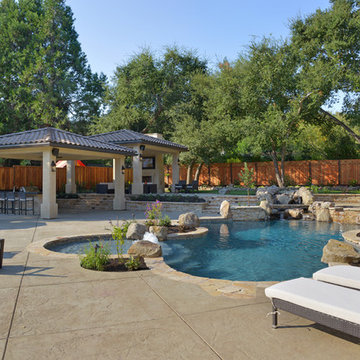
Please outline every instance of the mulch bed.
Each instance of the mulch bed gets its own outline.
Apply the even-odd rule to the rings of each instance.
[[[103,271],[112,272],[125,272],[132,271],[145,270],[149,270],[149,268],[147,267],[145,262],[143,258],[142,257],[141,262],[139,268],[135,270],[128,270],[125,265],[124,263],[118,261],[118,259],[110,259],[108,264],[105,265]],[[88,270],[92,270],[96,271],[98,270],[92,269],[86,269]]]

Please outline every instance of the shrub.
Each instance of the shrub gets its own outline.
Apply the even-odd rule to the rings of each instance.
[[[113,225],[110,219],[110,224],[112,227],[112,237],[116,242],[116,246],[117,254],[119,262],[123,261],[122,256],[124,251],[123,248],[126,237],[127,232],[129,227],[132,222],[133,221],[125,221],[121,226],[115,225]]]
[[[354,179],[350,181],[349,184],[351,186],[357,186],[357,181],[358,180]]]
[[[128,259],[125,263],[125,265],[128,271],[130,271],[137,270],[140,266],[141,262],[139,257],[134,257],[130,256],[129,261]]]
[[[164,217],[160,219],[159,224],[159,226],[164,226],[168,227],[171,226],[171,220],[169,216],[167,215],[164,216]]]
[[[100,243],[100,245],[93,245],[90,240],[90,245],[84,248],[85,255],[80,257],[80,262],[81,266],[87,269],[103,271],[105,265],[109,262],[110,250],[107,244]]]
[[[178,194],[169,195],[149,194],[142,194],[140,195],[134,195],[130,196],[130,199],[134,201],[150,201],[148,202],[159,200],[157,201],[166,202],[193,202],[198,203],[205,202],[205,199],[201,198],[196,195],[190,196],[185,196]]]

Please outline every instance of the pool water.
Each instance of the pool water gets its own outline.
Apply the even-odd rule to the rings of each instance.
[[[356,228],[355,224],[346,226],[333,223],[323,223],[312,221],[295,221],[279,220],[281,221],[254,222],[201,223],[209,229],[208,235],[200,238],[179,240],[172,240],[162,243],[163,254],[165,262],[174,269],[197,276],[221,279],[249,281],[281,281],[299,277],[311,277],[314,272],[328,265],[321,262],[322,250],[329,239],[343,240],[341,233]]]
[[[58,244],[50,244],[47,248],[52,251],[59,252],[67,254],[85,254],[85,249],[91,246],[95,246],[95,244],[101,245],[102,244],[107,244],[109,247],[112,254],[117,254],[117,246],[116,241],[109,237],[110,238],[105,238],[101,241],[97,240],[91,240],[91,243],[88,239],[74,241]],[[132,240],[125,240],[123,247],[123,252],[125,255],[133,242]]]

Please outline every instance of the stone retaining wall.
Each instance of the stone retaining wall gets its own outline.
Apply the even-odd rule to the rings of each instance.
[[[264,209],[259,206],[238,206],[234,207],[231,207],[232,217],[233,221],[262,221],[266,220],[267,216],[267,215]]]
[[[79,198],[75,199],[57,199],[58,207],[59,210],[66,210],[66,212],[88,211],[91,210],[113,210],[113,202],[114,194],[104,194],[86,193],[83,194],[78,194]]]
[[[333,202],[343,204],[358,204],[360,208],[360,194],[313,194],[314,196],[314,201]]]
[[[330,208],[329,210],[332,221],[335,222],[345,224],[360,224],[360,208],[346,208],[336,207],[334,208]]]

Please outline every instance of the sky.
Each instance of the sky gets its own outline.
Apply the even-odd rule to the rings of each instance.
[[[166,46],[176,45],[180,47],[197,51],[198,55],[208,60],[210,65],[214,67],[226,57],[230,61],[235,60],[239,53],[243,52],[252,39],[260,39],[264,36],[272,35],[276,38],[286,38],[289,34],[288,24],[290,19],[311,14],[319,8],[324,9],[329,8],[329,0],[224,0],[220,1],[208,0],[96,0],[66,0],[66,4],[70,6],[74,14],[75,26],[83,50],[93,71],[102,72],[111,78],[117,66],[125,64],[131,57],[142,49],[148,47],[158,54],[162,52]]]

